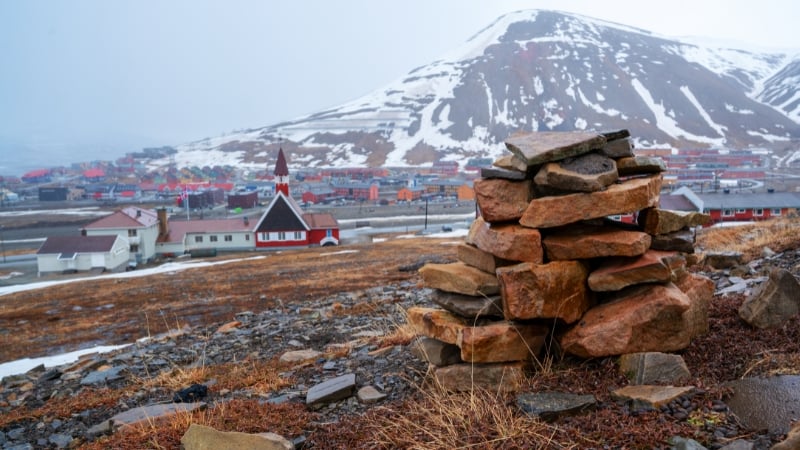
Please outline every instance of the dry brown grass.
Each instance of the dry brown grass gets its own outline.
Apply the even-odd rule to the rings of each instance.
[[[116,405],[120,399],[133,392],[133,388],[118,389],[100,388],[83,388],[77,393],[65,397],[59,396],[49,399],[42,405],[36,408],[21,407],[16,408],[5,414],[0,415],[0,429],[10,424],[27,420],[38,421],[46,419],[52,420],[57,418],[62,419],[68,418],[76,411],[110,408]]]
[[[774,251],[779,252],[800,247],[800,219],[794,218],[780,218],[766,221],[756,222],[749,224],[726,227],[701,229],[697,236],[697,245],[705,251],[733,251],[742,253],[745,262],[760,257],[764,247],[768,247]]]
[[[304,405],[296,403],[273,404],[263,403],[256,399],[235,399],[230,401],[213,405],[206,409],[180,413],[158,420],[145,421],[135,425],[126,427],[112,435],[84,444],[81,448],[91,450],[112,449],[125,450],[158,449],[176,449],[181,448],[180,440],[192,423],[209,426],[221,431],[235,431],[247,433],[273,432],[285,436],[297,436],[302,434],[316,417],[314,413],[307,411]]]

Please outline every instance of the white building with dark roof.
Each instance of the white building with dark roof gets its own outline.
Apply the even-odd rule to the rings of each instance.
[[[123,238],[128,244],[131,259],[140,262],[150,261],[156,254],[156,241],[159,235],[159,220],[156,211],[131,206],[119,210],[109,215],[88,224],[82,229],[82,234],[86,236],[106,236],[117,235]]]
[[[38,275],[53,273],[61,273],[96,270],[101,271],[121,271],[126,269],[129,261],[129,243],[118,235],[105,235],[101,236],[49,236],[37,252]]]

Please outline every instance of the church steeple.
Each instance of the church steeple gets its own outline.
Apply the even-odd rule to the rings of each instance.
[[[285,196],[289,197],[289,173],[287,163],[281,146],[280,148],[275,166],[274,173],[276,180],[275,192],[282,192]]]

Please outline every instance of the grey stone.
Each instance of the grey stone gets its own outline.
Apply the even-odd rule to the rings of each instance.
[[[634,155],[633,150],[633,145],[629,138],[622,138],[624,139],[609,140],[601,149],[601,153],[609,157],[614,158],[630,157]]]
[[[517,404],[524,411],[529,414],[540,418],[546,421],[553,421],[561,417],[579,414],[594,409],[596,402],[594,395],[580,395],[567,393],[553,392],[543,392],[541,393],[522,393],[517,396]]]
[[[672,445],[671,448],[673,450],[707,450],[707,448],[698,442],[692,439],[675,436],[670,440]]]
[[[690,373],[686,363],[680,355],[656,352],[642,352],[622,355],[619,362],[621,372],[635,385],[674,385],[679,384],[689,379]]]
[[[792,422],[800,419],[800,375],[779,375],[766,378],[741,378],[722,385],[733,390],[733,395],[725,401],[730,411],[737,417],[738,421],[745,430],[765,430],[780,434],[784,434],[790,431]]]
[[[81,385],[89,385],[103,383],[115,380],[122,378],[121,372],[126,368],[123,366],[117,366],[104,370],[94,371],[85,376],[81,381]]]
[[[682,387],[666,386],[644,385],[631,385],[616,390],[612,392],[612,398],[625,401],[630,402],[635,409],[657,409],[667,404],[681,396],[689,393],[695,389],[690,386]]]
[[[452,313],[473,320],[482,317],[503,317],[502,297],[498,295],[476,297],[436,290],[431,296],[431,300],[438,305]]]
[[[73,437],[67,434],[53,434],[48,438],[48,442],[54,445],[58,448],[65,448],[69,446],[73,439]]]
[[[306,396],[306,404],[313,405],[333,402],[352,396],[355,390],[356,378],[355,373],[350,373],[335,378],[316,385],[309,389]]]
[[[310,349],[304,349],[302,350],[290,351],[283,353],[279,359],[282,362],[300,362],[309,360],[317,358],[322,355],[322,352],[316,350]]]
[[[534,179],[537,188],[543,187],[549,189],[577,192],[593,192],[602,190],[615,182],[618,178],[616,164],[612,158],[596,153],[589,153],[582,155],[546,164],[540,169]]]
[[[509,180],[514,181],[519,181],[527,179],[527,172],[510,169],[506,169],[498,167],[485,167],[481,169],[481,178],[496,178]]]
[[[124,425],[130,425],[145,421],[157,419],[161,417],[169,416],[179,412],[186,413],[199,409],[204,409],[207,403],[201,402],[195,403],[169,403],[149,405],[130,409],[117,414],[109,419],[114,428],[117,428]]]
[[[620,176],[625,176],[641,174],[660,173],[666,171],[666,164],[662,158],[645,156],[635,156],[631,157],[625,157],[617,159],[617,169]]]
[[[607,140],[604,136],[591,132],[575,131],[577,132],[535,132],[516,135],[506,139],[505,143],[507,148],[515,157],[524,162],[529,166],[560,160],[586,153],[604,146]]]
[[[358,390],[357,395],[358,398],[361,403],[368,404],[375,403],[386,398],[386,394],[380,392],[373,386],[369,385],[363,387]]]
[[[683,253],[694,253],[695,235],[691,230],[681,230],[676,232],[652,236],[651,244],[650,248],[654,250],[669,251],[675,251]]]
[[[737,439],[720,448],[719,450],[754,450],[754,443],[743,439]],[[770,450],[778,450],[778,447],[774,447]]]
[[[409,345],[409,349],[414,356],[438,367],[461,363],[461,350],[457,345],[446,343],[439,340],[423,336],[419,336],[412,341]]]
[[[800,313],[800,296],[798,296],[800,285],[792,273],[785,269],[776,269],[771,271],[768,280],[760,285],[743,303],[739,310],[739,316],[751,325],[762,329],[779,327],[792,317]]]

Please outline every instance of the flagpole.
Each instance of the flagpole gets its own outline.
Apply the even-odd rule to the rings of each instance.
[[[184,198],[185,206],[187,217],[187,221],[191,220],[190,219],[189,206],[188,192],[188,189],[185,185],[184,188]]]

